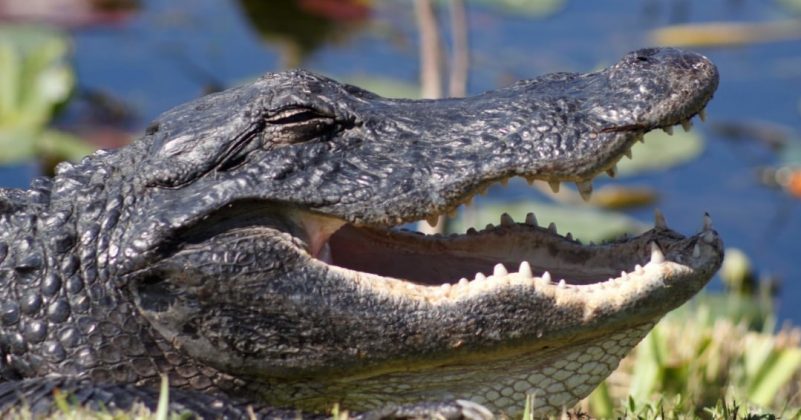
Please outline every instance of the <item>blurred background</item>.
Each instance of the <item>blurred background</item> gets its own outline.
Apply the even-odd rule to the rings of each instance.
[[[301,66],[393,97],[461,96],[499,87],[516,80],[555,71],[592,71],[614,63],[626,52],[647,46],[671,45],[704,53],[718,65],[722,79],[705,123],[695,120],[690,132],[655,133],[633,149],[634,160],[623,159],[617,179],[597,178],[592,200],[584,204],[571,184],[554,195],[547,186],[512,180],[508,186],[496,186],[438,228],[457,231],[498,222],[497,215],[506,210],[518,221],[533,210],[542,225],[551,222],[585,241],[600,241],[651,227],[655,208],[661,208],[671,228],[689,234],[700,228],[704,211],[709,211],[729,250],[724,270],[708,287],[705,324],[722,311],[745,330],[766,332],[791,331],[786,359],[778,349],[763,361],[771,368],[795,373],[801,365],[798,335],[789,325],[801,324],[801,221],[801,0],[539,0],[228,0],[0,0],[0,187],[26,188],[33,176],[47,175],[58,160],[75,160],[97,148],[117,148],[136,138],[148,121],[173,106],[207,93],[246,82],[266,72]],[[774,402],[778,391],[749,383],[745,387]],[[799,380],[785,377],[779,381],[782,387],[795,380],[796,399]]]

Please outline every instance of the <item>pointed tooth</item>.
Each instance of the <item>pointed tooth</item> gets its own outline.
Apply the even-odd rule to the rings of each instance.
[[[512,217],[507,213],[503,213],[500,218],[500,222],[501,226],[511,226],[515,223]]]
[[[632,159],[633,157],[631,150],[632,149],[629,149],[625,151],[624,154],[628,159]]]
[[[530,265],[527,261],[524,261],[520,263],[519,270],[518,269],[519,274],[525,278],[533,278],[533,274],[532,269]]]
[[[590,181],[586,181],[582,182],[577,182],[576,185],[581,196],[584,201],[589,201],[591,197],[592,191],[592,185]]]
[[[525,222],[527,225],[536,226],[538,225],[536,217],[534,213],[530,212],[526,214],[526,217]]]
[[[476,274],[474,280],[478,281],[482,281],[486,280],[486,276],[482,273],[480,272]]]
[[[669,127],[663,127],[662,130],[667,134],[671,136],[672,136],[674,132],[672,126],[667,126]]]
[[[539,277],[542,278],[545,282],[550,284],[552,282],[552,278],[549,272],[547,271],[546,271]]]
[[[645,133],[642,133],[637,136],[636,140],[643,144],[645,143],[644,134]]]
[[[479,194],[483,196],[487,194],[489,186],[485,185],[479,188]]]
[[[566,239],[572,241],[573,239],[573,237],[571,233],[569,231],[565,236]]]
[[[698,112],[699,119],[703,122],[705,122],[707,117],[706,109],[705,108]]]
[[[553,234],[557,234],[557,228],[554,222],[551,222],[548,226],[548,231]]]
[[[664,215],[659,208],[655,208],[654,213],[655,223],[655,227],[661,229],[667,229],[667,223]]]
[[[439,219],[438,215],[434,214],[426,217],[426,221],[430,227],[434,228],[437,224]]]
[[[558,287],[560,288],[564,288],[566,287],[566,283],[564,279],[560,279],[559,284],[558,282]]]
[[[696,243],[693,248],[692,254],[693,258],[699,258],[701,253],[700,247],[698,243]]]
[[[560,182],[558,181],[548,181],[549,186],[552,192],[554,193],[558,193],[560,189]]]
[[[708,212],[704,214],[703,223],[703,228],[704,230],[708,230],[712,229],[712,221],[711,217]]]
[[[659,246],[656,242],[651,242],[651,254],[650,263],[654,263],[656,264],[661,263],[665,261],[665,257],[662,251]]]
[[[690,131],[692,127],[692,121],[691,123],[690,119],[688,119],[681,122],[682,127],[685,132],[689,132]]]
[[[528,185],[532,185],[536,179],[535,177],[531,176],[525,176],[526,182],[527,180]]]
[[[493,276],[500,277],[507,276],[508,272],[504,265],[500,263],[494,266],[493,272]]]
[[[461,286],[466,286],[469,282],[470,281],[466,278],[462,278],[458,281],[458,285]]]
[[[500,182],[502,186],[507,187],[509,183],[509,179],[507,178],[505,178],[500,181]]]
[[[492,230],[496,227],[494,225],[490,223],[485,226],[485,230]]]
[[[609,177],[614,178],[616,177],[617,173],[617,167],[618,166],[614,165],[609,168],[606,171]]]
[[[637,264],[636,266],[635,264],[635,273],[638,274],[642,274],[644,273],[644,269],[641,265]]]
[[[470,235],[473,235],[478,233],[476,229],[472,227],[471,227],[467,229],[466,233]]]
[[[621,271],[621,273],[620,278],[625,280],[626,279],[628,278],[628,273],[625,271]]]

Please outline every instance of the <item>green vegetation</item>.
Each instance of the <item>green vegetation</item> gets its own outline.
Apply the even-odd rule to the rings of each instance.
[[[9,25],[0,25],[0,163],[5,163],[42,158],[57,160],[65,159],[76,160],[94,151],[81,140],[67,133],[47,127],[55,114],[71,96],[75,85],[75,77],[71,66],[67,61],[70,46],[65,34],[40,27]]]

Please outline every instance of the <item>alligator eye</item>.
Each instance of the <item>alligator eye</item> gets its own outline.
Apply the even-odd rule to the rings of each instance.
[[[269,138],[271,143],[278,143],[289,144],[307,141],[327,134],[336,130],[335,118],[333,116],[324,114],[314,109],[302,107],[292,107],[280,111],[264,119],[268,126],[267,129],[273,133]]]

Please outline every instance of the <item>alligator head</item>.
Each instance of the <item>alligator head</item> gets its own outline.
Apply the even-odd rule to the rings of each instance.
[[[517,176],[554,183],[572,181],[585,191],[595,174],[609,170],[647,131],[679,124],[702,112],[718,83],[717,69],[703,56],[671,49],[650,49],[632,52],[607,69],[587,74],[555,73],[465,99],[392,100],[304,71],[269,74],[250,84],[191,102],[162,115],[139,141],[123,151],[98,154],[86,161],[104,161],[104,187],[113,212],[98,217],[107,240],[97,241],[99,276],[119,284],[162,337],[185,354],[244,383],[256,383],[262,398],[277,405],[317,410],[338,402],[358,411],[386,404],[436,399],[472,399],[498,411],[519,412],[528,394],[534,394],[534,408],[544,413],[574,404],[604,379],[662,315],[686,301],[704,286],[720,265],[723,245],[708,223],[696,236],[684,237],[658,221],[656,228],[640,236],[598,245],[585,245],[538,225],[533,215],[518,225],[505,216],[497,227],[450,236],[428,236],[394,228],[452,211],[488,185]]]

